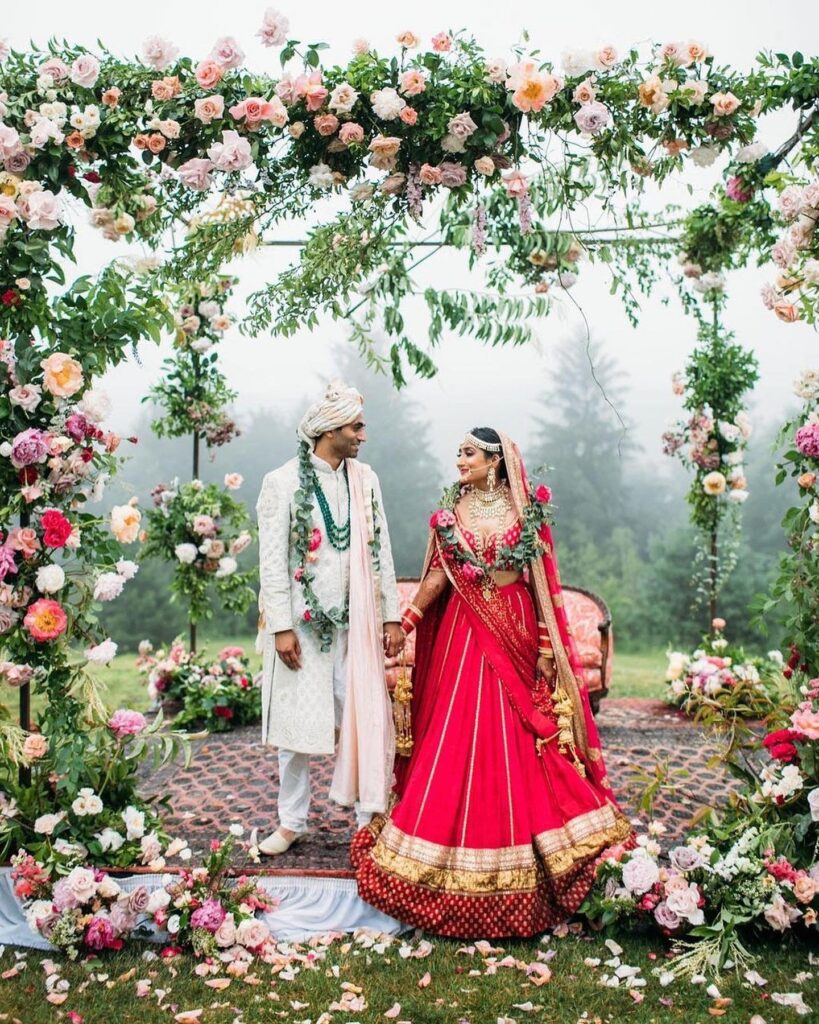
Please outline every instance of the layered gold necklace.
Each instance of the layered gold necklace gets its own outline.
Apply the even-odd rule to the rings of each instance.
[[[486,547],[503,533],[511,507],[511,497],[507,485],[503,485],[486,491],[473,487],[469,493],[469,511],[471,528],[475,539],[476,553],[481,560],[485,562],[484,555]],[[493,529],[486,541],[480,528],[481,523],[491,523]]]

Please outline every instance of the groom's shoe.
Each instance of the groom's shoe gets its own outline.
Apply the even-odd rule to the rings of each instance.
[[[308,832],[295,833],[292,838],[288,839],[278,829],[257,845],[260,853],[266,856],[277,856],[287,851],[290,847],[304,838]]]

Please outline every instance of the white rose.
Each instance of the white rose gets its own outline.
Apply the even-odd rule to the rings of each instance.
[[[806,262],[803,267],[803,274],[806,282],[812,284],[819,284],[819,260],[815,259],[811,259]]]
[[[108,638],[99,644],[86,648],[84,653],[87,660],[92,663],[104,665],[110,663],[116,655],[118,646],[112,639]]]
[[[311,167],[309,173],[309,181],[312,186],[318,188],[330,188],[335,182],[334,176],[331,167],[324,162],[319,162]]]
[[[24,912],[26,922],[33,931],[37,931],[37,922],[42,920],[47,917],[52,913],[52,902],[49,900],[37,900],[27,906]]]
[[[406,102],[394,88],[385,88],[374,92],[370,96],[373,110],[376,116],[384,120],[393,120],[399,117],[401,111],[406,106]]]
[[[41,593],[55,593],[61,589],[65,583],[65,573],[61,566],[54,564],[42,566],[37,570],[36,579],[36,586]]]
[[[699,167],[710,167],[715,161],[719,151],[713,146],[702,145],[691,150],[690,156],[695,165]]]
[[[154,890],[150,893],[148,903],[146,907],[146,912],[150,915],[154,913],[158,910],[167,907],[170,901],[170,894],[163,888],[159,888]]]
[[[82,867],[75,867],[66,877],[66,881],[69,888],[76,899],[83,903],[89,901],[96,894],[97,888],[93,871]]]
[[[359,94],[349,83],[343,82],[336,86],[330,95],[328,102],[328,107],[338,113],[351,113]]]
[[[103,852],[114,852],[121,848],[125,841],[124,837],[118,832],[110,827],[106,827],[100,832],[95,834],[95,837],[99,842]]]
[[[88,389],[84,393],[77,407],[80,412],[89,420],[94,423],[98,423],[107,418],[111,411],[112,404],[110,398],[106,392],[99,389]]]
[[[175,548],[175,553],[177,560],[184,564],[190,564],[194,562],[197,556],[197,550],[195,545],[191,543],[180,543]]]
[[[51,835],[56,827],[65,817],[65,811],[52,814],[46,814],[39,817],[35,820],[33,827],[35,832],[42,835]]]
[[[666,902],[669,908],[679,916],[687,920],[694,925],[703,924],[704,916],[702,909],[698,906],[699,898],[699,891],[695,884],[690,884],[687,889],[676,890],[666,896]]]
[[[817,787],[808,794],[808,802],[811,814],[811,818],[814,822],[819,821],[819,787]]]
[[[768,148],[763,142],[754,142],[739,149],[735,156],[736,161],[740,163],[747,164],[756,162],[768,153]]]
[[[238,565],[235,559],[229,556],[226,556],[219,559],[219,566],[215,573],[215,577],[223,577],[231,575],[236,572]]]
[[[116,564],[117,573],[126,581],[131,580],[137,573],[139,569],[138,564],[133,561],[125,559],[120,559]]]
[[[95,794],[93,789],[89,787],[80,788],[79,794],[76,799],[72,802],[72,810],[75,815],[81,817],[98,814],[103,810],[103,801]]]
[[[145,825],[145,817],[143,812],[139,811],[132,806],[128,806],[121,816],[126,827],[126,838],[129,840],[139,839],[144,835]]]
[[[229,828],[230,834],[236,837],[241,837],[244,833],[244,827],[239,824],[231,824]]]
[[[659,868],[655,861],[644,855],[633,855],[631,859],[624,865],[622,875],[623,886],[631,893],[642,894],[648,891],[659,880]]]
[[[124,587],[125,579],[117,573],[111,572],[106,572],[101,574],[96,580],[93,594],[94,600],[106,602],[113,600],[120,595]]]
[[[166,926],[168,933],[172,935],[176,934],[179,930],[180,926],[180,915],[174,914],[169,917]]]
[[[115,880],[108,875],[98,883],[97,890],[98,894],[104,898],[111,899],[117,896],[122,892],[121,888]]]

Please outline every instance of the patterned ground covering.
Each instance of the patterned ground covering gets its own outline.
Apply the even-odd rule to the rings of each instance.
[[[700,728],[659,701],[643,699],[606,699],[597,718],[609,775],[616,794],[630,813],[634,814],[635,771],[653,771],[659,760],[679,771],[675,792],[663,795],[655,809],[655,817],[667,824],[669,838],[680,835],[698,807],[724,799],[728,788],[737,785],[720,767],[709,768],[706,763],[717,747]],[[260,745],[258,727],[249,727],[197,741],[194,761],[187,771],[171,766],[145,780],[143,792],[170,796],[173,813],[168,822],[172,833],[186,836],[196,854],[233,822],[241,822],[248,830],[257,826],[261,837],[276,826],[277,764],[275,750]],[[311,834],[284,855],[266,863],[289,874],[348,870],[347,850],[354,826],[354,814],[327,801],[333,763],[329,757],[316,757],[312,767],[314,797],[309,824]]]

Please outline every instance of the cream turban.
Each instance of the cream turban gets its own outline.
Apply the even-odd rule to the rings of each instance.
[[[337,380],[328,385],[323,398],[311,405],[300,422],[298,429],[299,438],[314,448],[316,439],[326,432],[337,429],[353,422],[358,418],[363,407],[363,398],[357,390]]]

